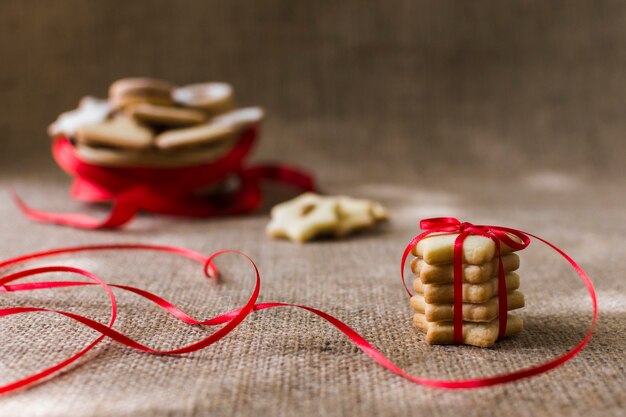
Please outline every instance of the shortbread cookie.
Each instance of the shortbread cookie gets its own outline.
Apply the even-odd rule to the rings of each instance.
[[[131,119],[123,117],[110,120],[97,124],[84,125],[77,130],[76,137],[79,143],[94,146],[106,146],[125,149],[145,149],[151,147],[153,142],[153,134],[151,130],[140,125]]]
[[[278,205],[272,210],[272,220],[267,228],[267,232],[270,237],[286,237],[299,243],[321,235],[334,236],[339,238],[363,229],[370,228],[378,222],[387,219],[387,211],[378,203],[363,199],[357,199],[345,196],[322,196],[312,193],[306,193],[295,199]],[[320,210],[325,216],[319,215]]]
[[[427,303],[441,304],[446,303],[453,303],[454,299],[454,284],[422,284],[419,278],[414,280],[413,286],[415,291],[423,295]],[[478,284],[463,283],[463,302],[470,303],[484,303],[494,296],[498,294],[498,278],[494,276],[491,280]],[[520,276],[515,272],[509,272],[505,277],[507,291],[511,291],[519,288],[520,284]]]
[[[249,107],[234,110],[220,115],[212,119],[213,123],[229,126],[235,129],[243,129],[247,127],[259,124],[264,119],[264,112],[262,108],[258,107]]]
[[[168,130],[158,135],[155,140],[156,146],[161,149],[176,149],[194,146],[198,146],[212,144],[232,139],[236,135],[236,130],[229,126],[221,124],[211,123],[207,123],[187,128]]]
[[[160,106],[147,103],[140,103],[129,108],[128,114],[138,121],[148,124],[159,126],[184,126],[200,124],[206,120],[206,114],[198,110],[173,107],[169,106]]]
[[[411,299],[411,305],[414,311],[425,315],[425,320],[429,322],[444,321],[453,321],[453,316],[454,306],[452,303],[442,304],[427,304],[422,294],[417,293]],[[494,296],[486,302],[481,304],[462,303],[463,320],[474,322],[488,322],[498,317],[499,312],[498,308],[499,302],[499,296]],[[507,308],[509,311],[524,307],[525,302],[523,293],[517,290],[507,293]]]
[[[208,82],[204,83],[193,84],[177,88],[173,90],[172,95],[176,103],[188,107],[200,109],[212,115],[216,115],[230,110],[234,107],[233,90],[229,84],[220,82]]]
[[[334,232],[335,237],[343,237],[358,231],[373,227],[377,223],[388,219],[388,214],[385,208],[379,203],[365,199],[358,199],[346,196],[339,196],[335,197],[329,196],[328,198],[333,198],[337,200],[337,214],[339,218],[339,223]]]
[[[120,108],[139,103],[147,103],[166,106],[173,105],[172,92],[174,86],[167,81],[158,79],[148,78],[127,78],[116,81],[109,87],[109,98],[111,102],[115,107]]]
[[[287,202],[276,205],[271,211],[272,220],[268,225],[266,230],[269,236],[276,238],[288,238],[293,241],[300,242],[306,241],[323,234],[330,234],[334,232],[340,222],[337,212],[338,201],[334,199],[328,199],[313,193],[305,193]]]
[[[78,129],[84,126],[102,123],[108,118],[112,111],[112,107],[107,100],[104,100],[93,97],[84,97],[80,102],[77,109],[63,113],[48,128],[49,135],[53,137],[61,135],[69,137],[73,137]]]
[[[389,215],[387,209],[379,203],[375,201],[370,201],[371,205],[371,213],[375,220],[378,221],[384,221],[389,219]]]
[[[86,163],[99,166],[110,167],[134,167],[157,168],[174,168],[202,164],[212,163],[226,154],[231,150],[233,145],[232,141],[225,141],[214,145],[185,149],[178,151],[159,152],[157,151],[137,151],[96,147],[81,144],[77,144],[76,149],[76,153],[79,159]]]
[[[463,322],[463,344],[481,347],[491,347],[498,338],[499,328],[499,318],[493,320],[485,323]],[[415,313],[413,320],[414,326],[422,331],[426,332],[426,342],[430,344],[454,344],[454,326],[452,321],[436,322],[428,322],[423,314]],[[523,322],[521,318],[509,313],[507,316],[507,323],[505,336],[510,336],[518,333],[523,330]]]
[[[413,255],[421,258],[430,265],[449,264],[454,262],[454,243],[459,233],[443,233],[429,235],[418,242],[418,243],[412,250]],[[496,249],[494,241],[489,238],[479,235],[468,235],[463,242],[463,262],[469,264],[480,265],[491,261],[496,254]],[[513,249],[501,242],[500,245],[500,254],[503,255],[511,253]],[[512,240],[518,238],[511,236]]]
[[[454,264],[429,265],[420,258],[414,258],[411,262],[411,268],[413,273],[421,279],[422,283],[427,284],[432,284],[451,283],[454,279]],[[496,257],[490,262],[480,265],[463,264],[463,278],[464,282],[473,283],[479,283],[487,281],[497,275],[498,271],[498,258]],[[517,254],[513,253],[501,257],[505,273],[519,269],[520,259]]]
[[[342,237],[359,230],[365,229],[374,225],[377,220],[374,216],[371,202],[369,200],[357,199],[345,196],[339,196],[337,199],[337,207],[339,222],[334,232],[335,236]]]

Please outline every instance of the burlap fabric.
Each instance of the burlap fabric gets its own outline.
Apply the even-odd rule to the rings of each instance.
[[[419,218],[451,214],[467,221],[499,224],[535,232],[565,249],[587,270],[598,286],[601,315],[598,330],[587,349],[571,363],[544,376],[504,386],[465,392],[447,392],[424,388],[394,376],[371,361],[326,323],[302,311],[279,309],[255,313],[225,340],[203,351],[178,357],[151,356],[106,341],[77,366],[52,382],[0,399],[0,416],[201,416],[205,415],[526,416],[623,416],[626,399],[623,362],[626,309],[624,236],[626,232],[624,154],[625,113],[624,6],[610,2],[474,2],[465,5],[443,2],[248,2],[7,2],[0,5],[2,103],[1,187],[14,186],[34,206],[104,215],[104,209],[68,201],[68,180],[50,160],[44,129],[48,122],[86,93],[103,95],[110,80],[130,74],[151,74],[183,83],[210,78],[232,80],[244,104],[264,104],[270,113],[256,157],[277,157],[315,169],[325,191],[377,198],[389,207],[393,221],[379,231],[344,240],[298,245],[264,238],[267,210],[241,218],[193,220],[143,216],[123,231],[90,232],[31,223],[5,197],[0,199],[0,257],[59,246],[111,242],[143,242],[182,245],[208,254],[220,248],[241,248],[258,262],[263,278],[261,301],[295,302],[318,307],[348,322],[406,371],[433,378],[456,378],[494,374],[543,361],[573,346],[583,335],[592,312],[585,289],[563,260],[536,242],[522,254],[522,289],[526,295],[525,332],[490,349],[428,346],[411,326],[411,310],[398,280],[398,262],[405,243],[416,233]],[[207,317],[241,305],[254,284],[248,265],[234,255],[219,260],[224,276],[220,286],[208,284],[195,264],[168,256],[119,252],[60,257],[53,262],[87,267],[111,282],[141,286],[164,296],[197,317]],[[0,321],[0,385],[74,353],[96,334],[54,315],[34,314]],[[179,324],[139,298],[119,292],[121,312],[116,328],[156,348],[171,348],[197,339],[209,331]],[[97,288],[1,295],[0,304],[58,307],[107,321],[107,297]],[[287,195],[272,189],[274,197]]]

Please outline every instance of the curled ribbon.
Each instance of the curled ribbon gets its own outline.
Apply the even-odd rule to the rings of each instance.
[[[530,236],[544,243],[556,251],[572,265],[585,285],[592,301],[593,313],[591,325],[583,339],[569,351],[549,361],[523,369],[491,377],[454,380],[442,380],[425,378],[409,374],[401,369],[347,324],[327,313],[309,306],[277,302],[257,303],[260,292],[261,279],[259,270],[251,258],[241,252],[225,250],[219,251],[208,257],[193,250],[172,246],[137,244],[88,245],[56,249],[28,254],[0,262],[0,269],[55,255],[100,250],[145,250],[169,253],[184,257],[203,265],[204,274],[211,279],[216,279],[218,271],[213,262],[215,258],[225,253],[232,252],[244,257],[253,267],[255,282],[251,295],[244,306],[206,320],[195,319],[164,298],[142,289],[123,285],[109,284],[96,275],[83,269],[67,266],[47,266],[28,269],[0,276],[0,292],[32,291],[46,289],[56,289],[98,285],[106,292],[110,300],[111,316],[107,325],[75,313],[38,307],[14,307],[0,308],[0,317],[37,312],[44,312],[62,315],[101,333],[98,337],[77,353],[66,359],[41,371],[0,387],[0,394],[6,394],[49,379],[61,370],[71,365],[106,338],[111,339],[130,348],[150,353],[167,355],[188,353],[207,347],[223,338],[238,326],[250,313],[272,308],[286,307],[303,309],[324,319],[345,335],[368,356],[386,369],[410,381],[434,388],[453,389],[466,389],[483,387],[506,383],[542,374],[563,364],[577,355],[589,341],[594,330],[598,312],[594,285],[585,272],[563,251],[545,240],[530,234],[512,229],[488,227],[495,229],[497,238],[499,232]],[[191,325],[222,326],[209,336],[189,345],[169,350],[157,350],[140,343],[113,329],[118,309],[113,289],[124,290],[138,295],[155,304],[175,318]],[[89,282],[74,280],[15,283],[22,279],[51,272],[64,272],[88,278]],[[450,231],[459,229],[461,225],[450,219],[443,222],[434,219],[435,226],[450,227]],[[403,266],[411,249],[424,233],[411,241],[402,259]],[[432,219],[421,224],[427,226],[434,224]],[[472,226],[465,224],[464,231],[470,231]],[[486,233],[488,229],[478,229]],[[402,277],[404,281],[404,272],[402,267]]]
[[[126,224],[141,210],[162,214],[198,217],[207,217],[242,214],[258,209],[262,201],[260,182],[265,179],[286,183],[305,191],[316,189],[312,174],[284,164],[272,164],[252,166],[245,166],[244,161],[249,154],[258,136],[258,128],[250,128],[242,132],[236,143],[230,151],[212,163],[176,168],[151,168],[133,167],[123,168],[103,167],[86,163],[79,159],[69,138],[58,137],[53,141],[52,153],[59,166],[75,178],[70,195],[77,200],[93,203],[113,202],[112,210],[106,219],[101,220],[79,213],[52,213],[31,208],[14,193],[14,200],[25,215],[36,221],[90,229],[113,228]],[[239,190],[230,194],[211,197],[198,195],[197,191],[219,183],[232,176],[239,179]]]
[[[523,232],[505,227],[484,225],[475,225],[468,222],[461,222],[455,218],[447,217],[424,219],[420,223],[420,228],[425,231],[413,239],[406,248],[402,260],[402,266],[401,271],[403,284],[410,297],[412,295],[406,284],[404,277],[404,264],[409,253],[418,242],[429,235],[435,233],[459,233],[454,243],[453,284],[453,318],[454,340],[455,344],[463,344],[462,328],[463,324],[462,303],[463,282],[462,278],[463,272],[462,268],[463,262],[463,243],[468,235],[480,235],[491,239],[495,245],[498,262],[498,289],[499,331],[498,338],[504,337],[506,331],[507,321],[508,304],[505,273],[500,252],[501,242],[515,250],[525,249],[530,243],[530,238]],[[513,239],[511,235],[515,236],[518,240]]]

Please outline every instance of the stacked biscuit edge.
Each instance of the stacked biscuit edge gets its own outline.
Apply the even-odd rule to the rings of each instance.
[[[420,241],[412,250],[411,270],[414,276],[413,287],[415,294],[411,299],[410,304],[414,312],[413,323],[416,328],[426,333],[426,341],[430,344],[454,344],[454,243],[458,234],[454,233],[430,235]],[[463,246],[462,284],[463,310],[463,344],[485,347],[491,347],[498,339],[499,327],[498,262],[494,241],[486,237],[475,235],[466,236]],[[505,336],[511,336],[523,330],[523,320],[511,312],[525,306],[524,294],[519,290],[521,280],[517,270],[520,265],[520,257],[509,247],[502,243],[500,253],[504,269],[507,293],[507,324]]]

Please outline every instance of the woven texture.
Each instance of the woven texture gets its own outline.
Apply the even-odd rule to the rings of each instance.
[[[489,349],[427,345],[411,324],[411,307],[398,279],[398,263],[404,246],[417,231],[419,218],[451,215],[467,221],[508,226],[536,233],[563,248],[586,269],[598,287],[601,315],[596,335],[578,358],[547,375],[503,386],[464,392],[444,392],[411,384],[376,365],[325,322],[299,310],[277,309],[255,313],[227,338],[203,351],[177,357],[151,356],[105,341],[80,364],[49,383],[0,399],[0,416],[228,416],[232,415],[495,416],[621,416],[626,406],[624,361],[626,321],[626,253],[622,238],[626,234],[625,109],[626,83],[625,6],[611,2],[470,2],[296,2],[275,0],[267,2],[57,2],[5,1],[0,7],[1,99],[6,105],[0,118],[0,187],[13,186],[34,207],[63,211],[76,210],[103,216],[106,209],[69,201],[69,181],[51,161],[44,127],[61,111],[73,107],[82,94],[104,95],[111,80],[128,75],[154,75],[182,83],[211,79],[232,81],[241,104],[264,104],[269,115],[255,159],[283,159],[315,170],[324,191],[378,199],[389,208],[392,222],[377,231],[343,240],[300,245],[266,239],[263,229],[269,219],[267,207],[254,215],[237,218],[194,220],[143,215],[122,231],[91,232],[31,223],[5,197],[0,198],[0,258],[65,245],[119,242],[141,242],[180,245],[208,254],[223,248],[242,249],[258,262],[263,278],[260,301],[282,301],[315,306],[349,323],[403,369],[428,378],[455,378],[492,375],[546,360],[572,347],[584,334],[592,313],[586,290],[562,259],[536,241],[523,253],[520,273],[527,306],[519,312],[527,326],[522,333]],[[200,319],[240,306],[253,288],[250,267],[233,255],[218,260],[224,276],[220,285],[207,284],[198,265],[165,255],[113,252],[59,257],[47,263],[83,266],[111,282],[143,287],[170,300]],[[0,327],[0,385],[73,354],[96,334],[54,315],[34,314],[2,319]],[[179,324],[142,299],[119,292],[121,315],[115,328],[155,348],[171,348],[196,340],[210,330]],[[109,313],[106,295],[97,287],[1,295],[0,306],[31,305],[68,309],[107,322]],[[287,190],[268,187],[268,205],[291,194]]]

